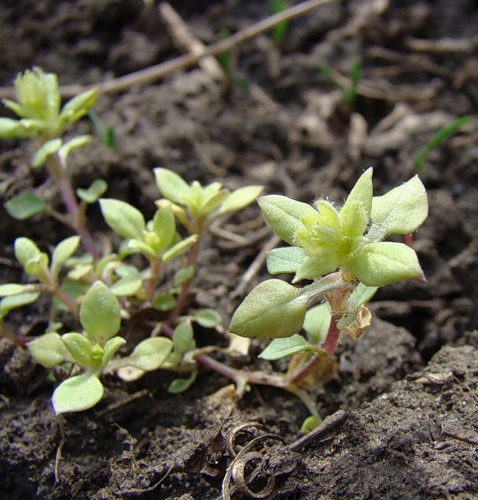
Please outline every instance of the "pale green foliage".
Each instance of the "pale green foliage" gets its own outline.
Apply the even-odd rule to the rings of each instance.
[[[55,138],[62,134],[65,128],[79,120],[95,104],[98,94],[98,90],[94,89],[84,92],[71,100],[61,109],[61,97],[57,78],[55,74],[46,73],[36,66],[33,70],[27,70],[23,73],[18,74],[15,80],[16,100],[3,99],[4,105],[13,111],[21,119],[17,120],[6,118],[0,118],[0,137],[7,138],[25,138],[32,137]]]
[[[174,213],[190,234],[201,234],[213,220],[224,214],[237,211],[252,203],[262,191],[263,186],[247,186],[232,192],[222,187],[221,183],[216,182],[204,187],[198,182],[194,181],[190,185],[176,173],[162,168],[158,168],[154,170],[158,189],[165,199],[158,202],[159,206],[170,205]]]
[[[313,207],[279,195],[266,196],[258,200],[266,219],[274,232],[292,246],[271,251],[268,256],[268,269],[272,274],[293,273],[295,282],[305,279],[313,280],[318,286],[331,276],[339,276],[334,289],[345,294],[340,303],[345,320],[339,326],[344,328],[352,324],[365,301],[357,303],[347,303],[347,296],[361,283],[370,287],[378,287],[408,279],[425,279],[414,250],[402,243],[380,241],[390,234],[407,234],[415,231],[424,221],[428,213],[427,195],[422,183],[416,176],[400,186],[379,197],[373,197],[372,184],[372,169],[368,169],[361,176],[340,209],[327,200],[319,199]],[[248,337],[284,337],[297,333],[303,325],[308,303],[324,295],[324,290],[309,285],[303,288],[297,288],[276,280],[269,280],[256,287],[238,308],[232,319],[230,328],[231,332]],[[357,331],[364,328],[357,324]],[[293,348],[301,349],[299,343]]]
[[[83,411],[92,407],[100,400],[103,394],[103,387],[99,379],[101,373],[112,359],[115,353],[126,341],[117,335],[121,324],[121,314],[119,304],[116,298],[106,285],[99,281],[91,286],[81,303],[80,312],[80,321],[84,329],[83,333],[71,332],[60,337],[57,333],[48,333],[29,343],[28,349],[37,362],[50,369],[65,362],[72,362],[86,370],[83,374],[74,376],[61,383],[54,392],[52,402],[56,413]],[[136,346],[132,353],[121,361],[122,365],[135,366],[146,371],[158,369],[164,362],[172,350],[172,341],[166,338],[153,338],[145,340]]]

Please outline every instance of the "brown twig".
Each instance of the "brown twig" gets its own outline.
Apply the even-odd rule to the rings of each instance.
[[[207,48],[201,41],[194,36],[188,26],[169,3],[164,2],[159,5],[160,13],[167,26],[168,30],[180,49],[193,55],[201,56],[198,63],[201,68],[215,80],[220,81],[224,79],[224,73],[220,65],[214,57],[210,56],[203,56]]]
[[[240,31],[228,38],[214,43],[207,47],[202,54],[187,54],[151,67],[100,83],[91,85],[74,85],[62,86],[60,90],[63,97],[71,97],[96,87],[103,93],[121,92],[135,85],[142,85],[157,81],[179,70],[187,68],[195,64],[202,58],[208,56],[214,56],[232,49],[270,30],[279,23],[299,17],[322,5],[329,3],[335,0],[307,0],[278,13]],[[15,98],[15,93],[13,87],[0,87],[0,98]]]

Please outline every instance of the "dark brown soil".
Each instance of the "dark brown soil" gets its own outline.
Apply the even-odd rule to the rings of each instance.
[[[430,215],[413,242],[429,283],[409,282],[383,288],[373,301],[374,323],[357,342],[345,340],[339,351],[339,377],[314,392],[322,416],[345,410],[343,421],[299,450],[294,445],[307,412],[300,402],[285,392],[258,386],[239,401],[228,381],[204,369],[191,389],[177,396],[166,392],[173,374],[157,371],[127,386],[112,378],[104,379],[109,391],[95,410],[66,416],[58,483],[54,481],[55,456],[62,437],[49,402],[53,385],[26,352],[0,339],[0,497],[5,499],[218,498],[222,493],[236,499],[247,497],[230,483],[221,494],[221,485],[234,460],[227,438],[239,424],[254,420],[264,426],[254,434],[242,433],[243,444],[264,433],[280,435],[260,442],[260,457],[243,464],[245,479],[255,478],[251,488],[256,492],[270,484],[270,498],[373,499],[478,498],[478,318],[475,305],[478,298],[478,123],[477,45],[478,5],[474,0],[440,1],[335,0],[292,22],[284,42],[279,47],[265,34],[237,48],[237,73],[247,80],[248,86],[221,84],[196,67],[170,75],[166,80],[101,97],[96,110],[105,124],[114,126],[118,147],[112,151],[98,142],[72,158],[74,183],[82,188],[99,176],[109,181],[109,196],[129,201],[151,217],[157,193],[151,169],[161,166],[205,183],[218,180],[231,188],[261,182],[269,193],[282,193],[310,203],[318,195],[341,201],[365,167],[374,165],[375,192],[379,194],[415,175],[414,155],[438,129],[465,114],[476,118],[431,153],[420,175],[429,193]],[[139,0],[77,1],[25,0],[0,3],[0,84],[9,86],[16,73],[35,64],[58,74],[62,84],[88,84],[123,75],[180,55],[159,16],[158,7]],[[218,308],[226,325],[242,297],[235,292],[245,271],[270,237],[255,205],[224,224],[248,240],[244,245],[214,235],[202,256],[203,270],[193,285],[192,305]],[[235,32],[268,16],[267,1],[177,1],[173,4],[195,35],[207,45],[217,40],[224,29]],[[2,202],[25,189],[33,189],[59,204],[58,195],[42,173],[27,170],[32,147],[7,141],[0,144],[0,186]],[[0,209],[1,282],[22,278],[11,257],[14,238],[25,235],[47,245],[70,233],[46,217],[20,224]],[[318,68],[325,64],[347,78],[356,59],[363,65],[356,105],[346,108],[337,89]],[[39,335],[46,321],[42,308],[10,318],[20,335]],[[97,238],[108,232],[97,209],[90,213]],[[266,276],[265,268],[247,284],[244,294]],[[87,119],[74,132],[92,132]]]

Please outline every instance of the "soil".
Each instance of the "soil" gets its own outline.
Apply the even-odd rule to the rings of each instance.
[[[292,394],[258,385],[239,400],[228,380],[204,369],[190,390],[175,396],[166,390],[174,375],[160,370],[128,385],[107,376],[107,396],[93,411],[67,415],[63,424],[64,442],[55,483],[55,461],[62,436],[49,401],[54,384],[24,350],[0,339],[0,448],[1,498],[102,499],[127,497],[200,499],[231,498],[371,499],[478,498],[478,314],[478,122],[477,45],[478,5],[475,0],[430,1],[334,0],[291,22],[283,43],[274,43],[269,33],[261,35],[233,50],[236,65],[231,82],[217,81],[197,65],[151,83],[100,97],[96,110],[104,123],[114,127],[118,145],[114,151],[97,142],[71,158],[75,186],[86,187],[98,176],[109,182],[108,196],[126,200],[151,217],[157,197],[152,171],[157,165],[174,170],[190,181],[219,181],[230,188],[261,183],[268,193],[281,193],[309,203],[319,195],[340,202],[366,166],[374,166],[374,192],[381,194],[416,174],[414,156],[440,128],[467,114],[476,117],[432,151],[419,174],[429,193],[430,215],[413,242],[429,282],[408,282],[382,288],[373,300],[374,323],[357,342],[345,339],[338,352],[339,372],[335,379],[313,390],[321,416],[333,415],[327,429],[300,445],[300,426],[308,412]],[[181,55],[160,16],[157,4],[135,0],[77,1],[25,0],[0,3],[0,84],[9,86],[17,72],[35,65],[58,74],[62,84],[91,84],[124,75]],[[249,282],[240,279],[271,237],[255,205],[223,223],[223,228],[242,237],[237,240],[213,234],[201,258],[202,270],[194,283],[191,306],[218,308],[226,324],[245,293],[268,275],[263,267]],[[177,0],[173,5],[198,39],[209,45],[225,30],[233,33],[269,16],[267,3],[256,0],[195,1]],[[27,169],[33,146],[10,141],[0,144],[2,202],[26,189],[34,190],[60,206],[58,194],[42,172]],[[12,241],[23,234],[47,246],[71,233],[48,217],[19,224],[0,209],[1,281],[23,279],[12,257]],[[347,79],[356,60],[363,62],[356,102],[346,107],[341,92],[319,68],[323,64]],[[8,319],[19,335],[39,335],[46,323],[46,309],[42,306]],[[94,207],[89,214],[98,241],[109,233]],[[255,357],[265,342],[254,341],[245,366],[258,367]],[[93,132],[90,122],[83,119],[71,133]],[[229,446],[231,436],[237,436],[240,453]],[[262,361],[260,369],[273,369]]]

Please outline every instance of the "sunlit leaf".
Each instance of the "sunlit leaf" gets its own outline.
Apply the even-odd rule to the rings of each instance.
[[[141,239],[143,230],[145,229],[145,221],[141,212],[131,205],[120,200],[112,199],[99,199],[100,207],[106,222],[115,233],[125,238],[136,238]]]
[[[86,373],[81,375],[75,376],[68,379],[61,383],[54,392],[52,399],[53,408],[56,414],[71,412],[77,412],[89,409],[96,405],[101,399],[103,395],[104,389],[99,379],[96,375],[90,373]]]
[[[50,369],[66,361],[71,361],[71,357],[65,345],[58,334],[53,332],[51,333],[47,333],[28,343],[27,347],[31,355],[37,362],[46,368]]]
[[[299,331],[303,324],[307,307],[307,298],[301,294],[301,291],[283,281],[272,279],[264,282],[255,287],[234,313],[229,330],[234,334],[252,338],[256,337],[261,338],[269,337],[274,338],[291,336]]]
[[[273,231],[282,239],[291,245],[295,245],[295,234],[298,229],[304,227],[301,220],[308,215],[316,215],[316,210],[311,206],[305,203],[293,200],[285,196],[277,195],[269,195],[258,198],[258,202],[268,223]]]
[[[116,335],[120,329],[121,321],[120,307],[117,299],[107,286],[98,280],[91,287],[86,294],[80,308],[80,320],[83,327],[89,336],[95,339],[98,344],[104,346],[107,340]]]
[[[304,337],[298,334],[295,334],[289,337],[273,339],[269,345],[260,353],[258,357],[271,361],[289,357],[294,355],[311,349],[311,347],[304,338]]]

